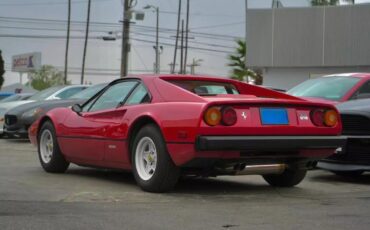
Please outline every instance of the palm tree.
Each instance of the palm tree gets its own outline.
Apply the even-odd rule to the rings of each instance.
[[[242,40],[237,40],[236,42],[238,46],[236,48],[235,53],[228,56],[229,62],[228,66],[233,67],[232,71],[231,72],[231,78],[237,80],[245,82],[250,82],[255,80],[256,76],[256,74],[250,69],[246,66],[246,53],[247,51],[246,42]]]

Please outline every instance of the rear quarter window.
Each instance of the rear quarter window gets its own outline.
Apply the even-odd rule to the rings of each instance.
[[[238,90],[237,89],[233,84],[225,82],[219,82],[201,81],[197,81],[177,80],[171,80],[169,82],[193,93],[202,96],[208,96],[222,94],[239,94]]]

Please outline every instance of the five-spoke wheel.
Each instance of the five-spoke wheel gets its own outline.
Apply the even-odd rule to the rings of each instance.
[[[148,124],[140,129],[135,138],[131,150],[132,156],[133,174],[138,184],[143,190],[153,192],[165,192],[171,190],[177,182],[180,174],[180,169],[173,162],[167,150],[165,142],[159,129],[155,124]]]
[[[44,170],[48,172],[55,173],[62,173],[66,171],[69,165],[69,164],[65,159],[60,150],[58,143],[56,139],[55,130],[53,125],[50,121],[46,121],[41,127],[40,131],[38,135],[38,153],[40,162]]]

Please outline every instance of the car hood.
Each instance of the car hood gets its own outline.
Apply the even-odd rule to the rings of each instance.
[[[29,100],[24,100],[22,101],[16,101],[10,102],[0,103],[0,108],[3,109],[8,110],[21,105],[31,103],[35,101]]]
[[[70,106],[74,104],[79,103],[86,101],[87,100],[81,99],[70,99],[68,100],[53,100],[37,101],[30,103],[29,103],[15,107],[8,111],[7,113],[13,115],[20,115],[24,113],[33,109],[40,108],[44,110],[48,110],[59,107],[65,107]]]
[[[341,103],[337,105],[336,106],[341,113],[350,112],[354,113],[358,112],[362,113],[366,113],[370,114],[370,99],[360,99],[356,100],[350,101],[343,103]]]
[[[315,102],[324,103],[328,104],[335,105],[341,102],[331,100],[323,99],[324,98],[308,97],[300,97],[306,100]]]

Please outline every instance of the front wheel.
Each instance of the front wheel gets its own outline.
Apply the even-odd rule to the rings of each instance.
[[[38,152],[39,158],[41,165],[46,172],[55,173],[63,173],[67,170],[69,166],[69,162],[66,161],[60,150],[58,143],[56,139],[55,130],[53,125],[50,121],[46,121],[42,126],[38,136]]]
[[[266,182],[268,182],[271,186],[278,187],[292,187],[298,184],[305,178],[307,171],[306,169],[287,169],[281,174],[262,175]]]
[[[163,138],[159,129],[154,125],[150,124],[143,127],[138,133],[134,140],[132,151],[133,174],[138,184],[143,190],[151,192],[165,192],[173,189],[177,182],[180,174],[180,170],[172,161],[169,155]]]

